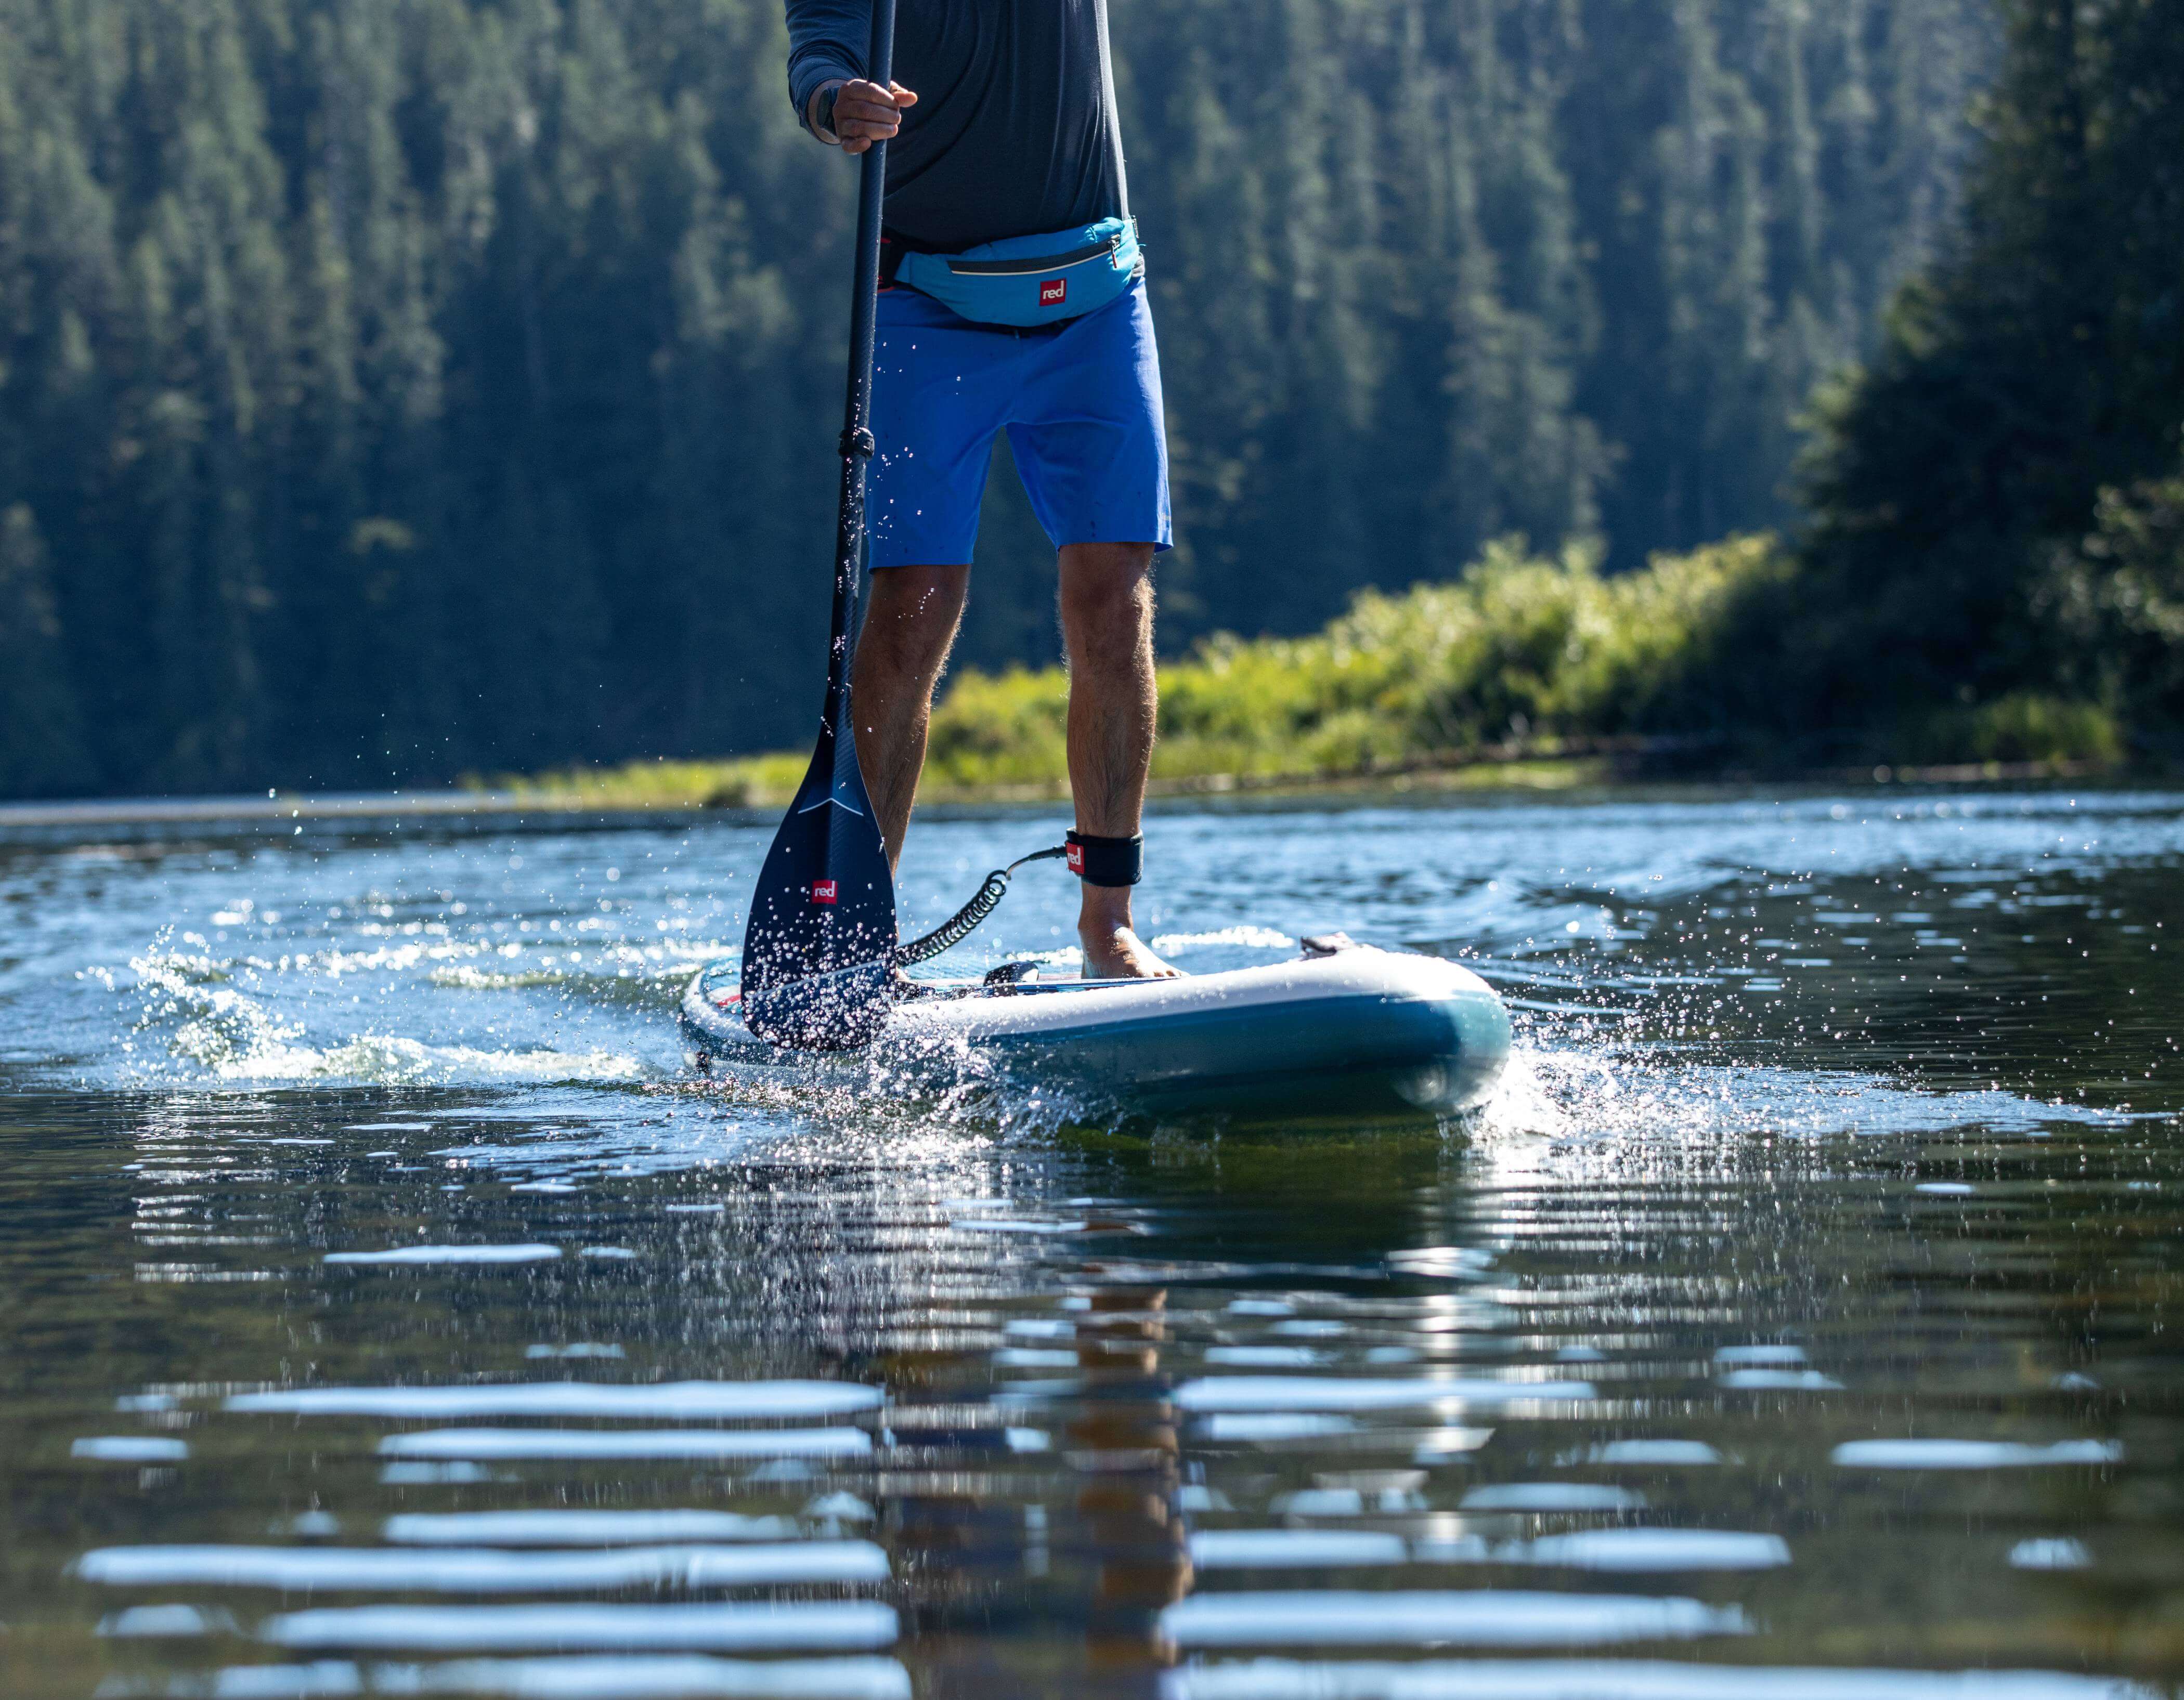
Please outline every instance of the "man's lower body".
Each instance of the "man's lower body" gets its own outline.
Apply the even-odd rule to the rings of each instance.
[[[1150,315],[1141,282],[1109,305],[1055,328],[1017,331],[972,325],[916,292],[897,287],[880,297],[873,405],[874,456],[866,493],[872,581],[852,681],[858,754],[892,862],[899,858],[924,759],[932,696],[959,626],[994,436],[1005,429],[1036,516],[1058,549],[1061,619],[1071,680],[1067,749],[1078,833],[1123,839],[1139,833],[1155,729],[1152,560],[1171,541],[1160,384]],[[1079,927],[1088,976],[1142,976],[1173,973],[1134,933],[1130,886],[1084,884]]]

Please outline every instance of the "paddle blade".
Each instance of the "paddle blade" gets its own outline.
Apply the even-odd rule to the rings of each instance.
[[[829,725],[768,853],[754,893],[742,961],[743,1019],[750,1031],[774,1044],[805,1049],[844,1050],[869,1043],[889,1009],[898,938],[894,888],[884,846],[850,740]]]

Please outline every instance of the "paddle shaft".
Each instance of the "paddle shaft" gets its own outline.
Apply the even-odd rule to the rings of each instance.
[[[862,157],[854,265],[854,283],[844,427],[840,441],[842,467],[824,725],[841,728],[843,700],[854,655],[854,617],[866,529],[865,508],[866,465],[876,447],[869,426],[887,142],[875,138]],[[867,78],[884,88],[889,86],[896,0],[873,0]]]
[[[898,927],[891,869],[856,756],[850,689],[855,639],[854,625],[864,542],[866,464],[875,448],[869,426],[886,147],[875,140],[862,157],[855,254],[830,644],[824,714],[811,766],[783,821],[755,885],[742,963],[742,1014],[751,1033],[777,1046],[824,1050],[850,1048],[870,1042],[891,1008]],[[889,82],[896,0],[873,0],[870,75],[884,86]]]

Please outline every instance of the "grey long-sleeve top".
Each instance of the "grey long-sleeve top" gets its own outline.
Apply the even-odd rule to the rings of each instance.
[[[950,253],[1001,238],[1059,231],[1127,212],[1127,192],[1115,101],[1105,0],[899,0],[892,78],[920,96],[888,150],[885,221],[889,232],[911,249]],[[871,23],[870,0],[787,0],[789,95],[801,120],[813,92],[828,79],[864,76]]]

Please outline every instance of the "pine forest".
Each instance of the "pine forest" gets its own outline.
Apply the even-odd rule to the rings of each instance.
[[[376,786],[632,757],[730,754],[808,742],[824,631],[855,167],[801,133],[787,105],[779,0],[0,0],[0,774],[7,793]],[[1978,0],[1112,0],[1123,122],[1164,355],[1179,538],[1162,575],[1162,647],[1316,629],[1366,590],[1453,579],[1496,538],[1596,549],[1611,575],[1668,552],[1787,523],[1815,387],[1880,349],[1886,303],[1946,247],[1977,134],[1975,100],[2003,61],[2004,19]],[[1052,658],[1051,558],[1006,475],[992,490],[961,660],[985,667]]]

